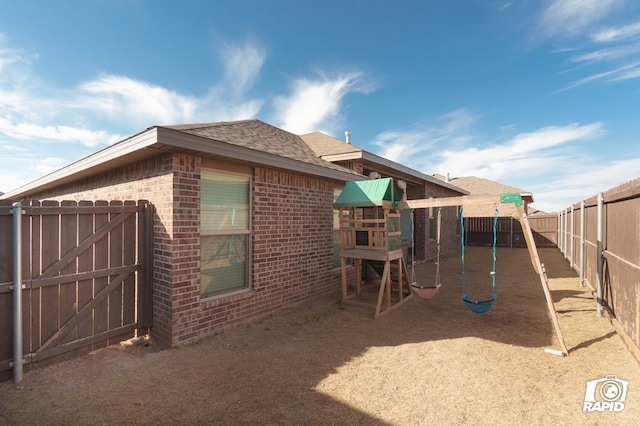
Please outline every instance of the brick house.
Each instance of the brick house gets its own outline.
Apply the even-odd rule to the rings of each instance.
[[[408,197],[460,195],[466,193],[454,186],[350,146],[351,157],[337,158],[318,151],[321,139],[330,140],[336,155],[347,144],[321,134],[298,136],[257,120],[152,127],[6,194],[1,198],[15,200],[148,200],[154,205],[153,306],[153,339],[167,347],[190,343],[224,328],[324,295],[340,294],[341,276],[334,238],[336,223],[333,201],[347,181],[364,179],[373,171],[408,181]],[[428,255],[429,220],[426,213],[417,226],[416,253],[422,243],[422,257]]]

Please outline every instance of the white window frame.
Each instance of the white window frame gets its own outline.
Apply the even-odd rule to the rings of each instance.
[[[237,293],[241,293],[251,291],[252,287],[251,275],[252,231],[252,213],[253,209],[252,200],[252,187],[253,183],[252,176],[246,173],[231,172],[223,169],[204,167],[201,170],[201,179],[200,210],[201,220],[200,239],[202,243],[202,237],[231,236],[240,235],[245,237],[245,281],[243,287],[203,294],[203,279],[202,274],[205,270],[202,263],[202,244],[201,245],[201,263],[200,267],[201,283],[200,297],[203,299],[226,297]],[[215,230],[209,230],[203,229],[202,224],[204,219],[202,186],[203,176],[206,172],[210,172],[222,175],[242,177],[248,179],[247,198],[248,196],[247,229]]]

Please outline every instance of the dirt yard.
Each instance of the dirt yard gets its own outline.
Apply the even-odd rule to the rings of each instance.
[[[443,289],[437,298],[428,302],[417,298],[376,321],[372,309],[325,300],[290,309],[246,325],[235,327],[192,346],[160,351],[153,346],[111,347],[83,357],[26,373],[18,388],[11,382],[0,383],[0,424],[317,424],[321,425],[530,424],[636,424],[640,416],[640,367],[606,318],[596,318],[594,302],[556,248],[541,250],[540,257],[545,264],[560,323],[570,356],[565,358],[544,352],[544,348],[559,349],[538,276],[533,272],[526,249],[498,249],[497,301],[487,314],[474,314],[461,301],[460,259],[456,254],[442,260]],[[587,381],[604,378],[609,374],[630,382],[623,412],[582,412]],[[477,292],[479,297],[490,294],[490,248],[470,248],[466,254],[469,293]],[[433,264],[422,265],[417,273],[418,281],[428,285],[433,278]]]

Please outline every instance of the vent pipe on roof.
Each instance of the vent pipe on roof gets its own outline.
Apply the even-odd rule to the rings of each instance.
[[[351,144],[350,143],[351,132],[349,131],[345,131],[345,141],[347,144]]]
[[[450,174],[448,171],[447,173],[445,182],[450,182]]]

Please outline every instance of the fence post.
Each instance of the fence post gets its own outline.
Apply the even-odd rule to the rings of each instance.
[[[563,232],[564,236],[562,240],[562,244],[564,252],[564,257],[565,259],[569,258],[569,250],[566,249],[569,247],[568,234],[569,236],[569,214],[565,208],[564,211],[564,220],[563,224],[564,228]]]
[[[584,270],[584,255],[585,221],[585,203],[582,199],[580,209],[581,209],[580,228],[580,242],[579,261],[580,275],[580,279],[579,283],[580,287],[584,287],[585,285],[584,281],[585,277]]]
[[[513,230],[514,218],[512,215],[510,218],[510,248],[513,248]]]
[[[562,246],[561,227],[561,223],[562,219],[561,212],[558,212],[557,217],[557,244],[556,244],[559,249],[562,250]]]
[[[565,246],[565,236],[564,232],[565,226],[564,227],[565,217],[564,211],[563,209],[560,213],[561,216],[560,227],[561,243],[560,248],[561,252],[565,258],[566,259],[565,253],[566,253],[564,248]]]
[[[569,235],[570,245],[569,249],[570,257],[570,265],[571,269],[574,269],[574,254],[575,256],[574,247],[575,240],[574,225],[574,207],[575,206],[571,205],[570,214],[571,214],[570,219],[570,228]]]
[[[14,253],[13,262],[13,295],[14,323],[13,341],[14,345],[13,367],[14,369],[14,383],[18,383],[22,380],[23,368],[22,327],[22,241],[22,217],[23,211],[20,202],[16,202],[12,204],[13,224],[13,249]]]
[[[603,193],[599,192],[597,195],[597,263],[597,287],[596,291],[597,311],[597,316],[602,317],[602,296],[603,290],[602,286],[603,280],[603,244],[602,240],[603,218]]]

